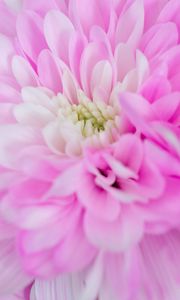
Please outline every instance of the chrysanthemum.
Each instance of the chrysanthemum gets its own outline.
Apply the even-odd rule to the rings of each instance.
[[[180,26],[180,4],[179,0],[77,0],[5,0],[0,2],[0,189],[1,196],[0,207],[0,294],[3,300],[29,299],[34,300],[178,300],[180,296],[180,259],[179,255],[180,239],[179,229],[180,221],[180,50],[179,42]]]

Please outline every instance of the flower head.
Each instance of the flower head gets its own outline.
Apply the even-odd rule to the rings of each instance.
[[[1,51],[0,72],[0,170],[1,174],[0,187],[1,199],[0,206],[3,237],[1,242],[11,246],[10,257],[18,265],[10,267],[11,277],[19,272],[23,279],[12,285],[12,292],[21,289],[31,283],[34,278],[49,278],[60,274],[59,285],[65,280],[70,281],[68,273],[80,272],[75,278],[84,278],[86,286],[80,281],[82,295],[77,294],[73,300],[79,299],[132,299],[133,293],[127,285],[133,283],[135,300],[154,299],[154,295],[148,292],[147,280],[155,272],[152,266],[150,255],[158,261],[161,241],[164,248],[167,240],[167,252],[171,244],[169,241],[172,235],[174,248],[178,247],[180,178],[180,143],[179,114],[180,110],[179,73],[180,52],[179,43],[179,24],[178,13],[180,9],[179,1],[173,0],[169,1],[163,0],[154,1],[132,0],[128,1],[92,0],[91,5],[85,0],[12,1],[6,0],[0,2],[0,47]],[[165,253],[162,263],[167,260],[173,270],[171,274],[172,286],[177,288],[176,274]],[[31,299],[36,299],[38,279],[31,290]],[[171,300],[172,287],[163,294],[164,300]],[[158,276],[153,282],[153,286],[163,284]],[[8,273],[2,280],[3,284],[10,278]],[[2,289],[2,294],[10,291],[8,284],[6,289]],[[116,282],[119,275],[121,289]],[[143,276],[137,270],[142,267]],[[98,284],[92,285],[96,278]],[[147,265],[143,258],[147,256]]]

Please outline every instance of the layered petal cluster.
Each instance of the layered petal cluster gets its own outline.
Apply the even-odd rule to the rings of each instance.
[[[94,0],[90,2],[86,0],[19,0],[13,1],[5,0],[0,2],[0,192],[0,269],[5,269],[0,280],[0,293],[4,298],[14,294],[17,299],[46,300],[111,300],[177,300],[180,295],[179,250],[180,180],[180,46],[180,0]]]

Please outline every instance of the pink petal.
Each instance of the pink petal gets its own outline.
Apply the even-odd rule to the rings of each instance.
[[[23,266],[27,273],[34,277],[36,277],[44,279],[49,279],[49,277],[54,277],[58,272],[58,271],[57,267],[52,264],[51,261],[52,258],[51,253],[49,250],[47,250],[42,252],[42,251],[34,254],[24,255],[24,253],[21,255],[22,261]]]
[[[153,122],[153,128],[156,132],[158,134],[159,138],[164,146],[172,153],[174,153],[178,158],[180,155],[180,147],[179,134],[180,136],[179,128],[176,128],[168,123],[160,121],[159,122],[157,121],[158,122]]]
[[[154,116],[155,116],[151,106],[148,101],[147,101],[141,97],[131,94],[133,96],[129,97],[131,93],[126,93],[121,95],[120,101],[123,111],[127,117],[130,122],[135,126],[136,130],[143,133],[148,136],[150,136],[156,139],[159,139],[158,133],[159,135],[158,129],[155,130],[155,123],[154,126],[152,122],[154,118]],[[159,132],[161,129],[159,125],[159,127]]]
[[[128,180],[126,179],[131,178],[132,178],[136,179],[137,177],[136,173],[131,169],[122,163],[120,159],[120,161],[114,158],[110,155],[106,155],[105,153],[104,157],[106,161],[110,167],[113,173],[114,174],[118,177],[122,179]]]
[[[138,76],[137,71],[138,70],[134,69],[127,73],[127,74],[124,79],[122,83],[122,91],[126,91],[127,89],[127,91],[135,93],[137,91],[138,87]]]
[[[15,13],[17,13],[21,10],[22,6],[22,2],[24,1],[21,0],[4,0],[4,1],[9,8],[11,10]]]
[[[173,91],[177,91],[179,90],[178,85],[178,80],[180,73],[179,75],[180,57],[179,55],[180,51],[180,47],[179,45],[177,46],[172,48],[167,51],[161,56],[161,60],[164,61],[166,61],[166,65],[168,66],[168,77]]]
[[[0,34],[0,38],[1,52],[0,71],[1,74],[6,74],[11,73],[11,60],[13,55],[15,51],[12,40],[6,36],[2,34]]]
[[[103,42],[106,47],[108,51],[111,61],[113,61],[113,50],[111,45],[110,40],[109,40],[105,30],[102,28],[98,26],[95,25],[91,28],[90,33],[90,38],[89,36],[90,41],[99,43]]]
[[[21,87],[26,86],[37,86],[38,84],[38,79],[37,75],[29,63],[23,57],[19,56],[14,56],[12,63],[12,70],[15,77],[17,81]]]
[[[87,213],[85,216],[84,225],[86,234],[91,243],[99,247],[104,250],[115,251],[123,251],[130,247],[133,244],[138,242],[142,235],[142,226],[141,221],[137,216],[134,212],[129,209],[126,209],[121,212],[120,216],[116,220],[112,222],[108,222],[104,220],[98,218],[91,214]]]
[[[123,15],[119,17],[119,20],[117,25],[116,34],[116,44],[121,43],[128,43],[132,48],[136,47],[138,43],[143,31],[144,21],[144,12],[143,1],[139,0],[135,0],[132,4],[126,11]]]
[[[27,276],[22,270],[18,255],[16,254],[15,247],[14,243],[10,240],[5,240],[0,243],[0,270],[1,274],[0,287],[0,292],[2,296],[5,295],[13,293],[18,291],[25,287],[25,286],[31,282],[32,278]]]
[[[173,230],[168,233],[161,235],[148,235],[143,241],[140,247],[139,252],[140,263],[142,267],[141,270],[141,277],[140,279],[143,285],[143,295],[140,289],[138,298],[142,296],[148,299],[158,299],[171,300],[178,299],[180,295],[179,282],[179,267],[180,261],[179,252],[176,250],[179,246],[179,233],[177,230]],[[151,285],[148,284],[151,279]]]
[[[150,76],[141,88],[141,93],[143,97],[147,99],[151,102],[153,102],[158,99],[170,93],[171,91],[171,86],[169,81],[163,76]]]
[[[92,42],[91,44],[90,42],[83,52],[81,59],[80,66],[80,71],[81,81],[84,91],[88,94],[86,95],[90,95],[90,87],[89,83],[91,79],[91,77],[92,71],[96,63],[97,63],[102,60],[107,59],[109,55],[108,56],[108,51],[104,43],[98,43]]]
[[[44,228],[35,230],[36,229],[29,231],[21,231],[19,238],[19,247],[21,255],[25,255],[24,256],[38,253],[42,251],[50,250],[58,244],[67,232],[66,229],[63,232],[58,229],[59,226],[62,226],[62,224],[57,222],[54,222],[54,224],[48,224],[48,226],[44,226]],[[48,240],[47,238],[47,233],[49,236]],[[63,226],[66,225],[67,224],[63,224]]]
[[[6,124],[11,123],[15,121],[15,119],[13,115],[13,112],[14,104],[8,103],[1,103],[0,118],[0,124]]]
[[[132,123],[133,124],[138,127],[138,129],[142,130],[142,128],[143,128],[149,131],[150,129],[148,125],[147,121],[152,119],[154,117],[154,113],[152,110],[151,106],[148,101],[146,101],[143,97],[133,94],[129,93],[125,93],[121,95],[120,99],[120,103],[124,112],[125,112]]]
[[[158,16],[158,21],[164,23],[170,21],[174,22],[177,26],[179,33],[180,36],[180,19],[179,14],[180,8],[180,4],[178,0],[170,0],[172,1],[168,1],[167,3],[160,13],[159,18]]]
[[[13,227],[13,225],[9,223],[8,224],[5,220],[1,220],[0,223],[0,234],[1,232],[0,239],[0,243],[2,243],[3,244],[5,240],[8,241],[8,239],[10,244],[11,244],[11,240],[13,240],[15,235],[16,235],[17,231],[17,228]],[[12,175],[11,178],[12,181],[14,179]],[[3,180],[3,178],[1,176],[2,180]],[[10,175],[9,178],[10,180]],[[4,179],[4,181],[5,179],[4,177]],[[6,179],[7,181],[7,178]],[[1,187],[2,189],[2,186]]]
[[[19,90],[19,86],[15,78],[10,75],[12,74],[8,74],[6,75],[1,75],[0,78],[2,83],[7,84],[15,89]]]
[[[119,0],[115,0],[114,2],[114,6],[116,14],[119,15],[125,11],[129,8],[133,1],[131,0],[125,1],[127,0],[122,0],[120,3]]]
[[[56,4],[54,0],[49,0],[45,2],[43,1],[45,0],[37,0],[39,1],[34,0],[28,1],[30,0],[23,0],[23,7],[24,9],[34,11],[43,16],[50,10],[53,9],[57,8]]]
[[[19,167],[21,169],[23,173],[38,180],[48,181],[52,182],[57,176],[59,174],[59,170],[56,163],[54,163],[52,156],[52,154],[48,152],[48,150],[46,146],[42,146],[32,145],[34,146],[30,146],[22,151],[19,157],[20,162]]]
[[[15,176],[13,182],[11,182],[11,191],[4,197],[3,198],[1,202],[1,210],[3,213],[3,217],[5,218],[13,224],[18,222],[18,215],[20,211],[19,209],[24,205],[36,203],[37,199],[42,199],[42,198],[50,187],[50,183],[46,181],[46,182],[36,179],[27,179],[27,177],[22,178],[22,177],[18,178],[18,180]]]
[[[166,152],[163,148],[157,147],[159,146],[149,141],[145,141],[147,142],[145,144],[148,157],[156,164],[163,174],[175,176],[180,176],[180,163],[177,158],[172,155],[167,150]],[[167,163],[168,160],[168,165]]]
[[[127,135],[123,135],[120,139],[119,142],[116,143],[113,155],[114,155],[115,159],[119,160],[120,161],[126,166],[127,166],[135,172],[138,173],[140,169],[144,155],[143,146],[140,140],[137,136],[130,134],[125,134]],[[133,156],[131,155],[132,153],[133,150]]]
[[[139,176],[139,182],[138,180],[139,186],[139,194],[143,193],[146,197],[147,194],[149,198],[156,198],[161,195],[164,191],[165,185],[165,181],[161,173],[160,174],[160,170],[147,159],[142,165]]]
[[[68,196],[74,194],[74,193],[79,182],[79,175],[81,171],[81,164],[76,164],[68,168],[66,168],[54,182],[49,192],[48,193],[47,197],[51,197]],[[67,184],[68,181],[71,184]]]
[[[0,32],[5,35],[13,37],[16,33],[16,17],[14,13],[8,9],[7,5],[1,1],[0,6]]]
[[[120,207],[120,206],[117,200],[112,197],[103,189],[96,184],[95,179],[91,174],[86,173],[82,173],[82,178],[80,179],[81,185],[79,182],[78,191],[78,197],[79,201],[83,204],[83,206],[96,216],[103,219],[108,220],[114,220],[119,215]]]
[[[150,30],[145,33],[141,41],[141,48],[145,55],[150,59],[164,52],[170,48],[176,45],[178,41],[178,33],[175,24],[169,22],[161,25],[154,25]]]
[[[172,94],[163,97],[153,103],[152,107],[155,112],[155,113],[158,118],[158,119],[166,121],[170,120],[175,113],[177,109],[180,104],[180,93],[170,93]]]
[[[73,25],[69,19],[62,13],[60,11],[52,10],[46,15],[44,22],[44,30],[47,43],[52,52],[57,55],[65,62],[68,63],[69,42],[71,37],[74,32],[74,28]]]
[[[43,34],[43,24],[42,20],[39,16],[39,15],[31,11],[27,11],[25,12],[24,12],[18,16],[17,25],[17,32],[18,38],[22,48],[27,55],[34,61],[36,62],[39,54],[42,49],[47,47]]]
[[[62,91],[62,76],[60,68],[57,63],[55,58],[51,53],[49,50],[43,50],[40,54],[38,58],[38,72],[40,81],[42,85],[50,89],[56,93]]]
[[[99,61],[94,67],[92,73],[91,82],[90,84],[91,88],[91,92],[94,101],[103,101],[107,103],[108,103],[110,96],[110,94],[112,87],[113,71],[111,65],[108,61]]]
[[[1,140],[0,157],[0,161],[3,166],[9,167],[13,167],[18,164],[17,158],[20,151],[21,150],[25,147],[32,144],[37,143],[38,143],[39,139],[37,132],[35,132],[32,128],[24,126],[21,126],[17,124],[10,124],[6,125],[1,125],[0,128],[0,134],[2,138]]]
[[[19,246],[21,253],[25,255],[42,251],[49,249],[56,246],[66,237],[68,233],[76,224],[79,217],[79,213],[80,211],[78,207],[74,205],[70,205],[63,203],[64,204],[59,206],[59,210],[57,206],[50,205],[42,206],[37,206],[26,208],[22,211],[22,222],[18,225],[25,230],[20,233],[19,240]],[[50,237],[47,240],[47,235]]]
[[[63,93],[71,103],[77,104],[78,102],[78,97],[77,92],[78,88],[79,88],[76,80],[72,74],[69,70],[65,70],[63,73],[62,79],[63,85]]]
[[[178,180],[175,176],[174,179],[171,175],[171,177],[167,178],[165,187],[164,191],[161,196],[156,199],[149,202],[148,205],[141,206],[142,210],[141,213],[143,213],[145,221],[146,221],[147,225],[147,232],[162,233],[166,232],[170,228],[175,227],[178,225],[179,221],[179,217],[180,207],[179,203],[180,189],[178,184]],[[166,174],[170,173],[166,169]],[[161,224],[161,227],[159,227],[159,224]]]
[[[157,167],[153,165],[150,161],[146,160],[142,163],[138,178],[139,177],[137,181],[134,181],[130,180],[126,182],[125,180],[122,184],[123,189],[128,192],[136,194],[138,199],[139,196],[143,198],[144,198],[143,201],[147,201],[149,199],[158,197],[163,193],[165,185],[164,179]]]
[[[68,1],[66,0],[54,0],[54,1],[58,7],[60,11],[66,14],[69,12],[67,11],[68,9],[68,4],[69,0]]]
[[[59,267],[62,272],[75,272],[80,271],[91,263],[97,252],[97,251],[88,241],[82,229],[83,226],[80,222],[79,224],[71,230],[62,243],[60,243],[56,250],[54,254],[55,264]],[[78,248],[78,252],[74,250]]]
[[[163,54],[162,53],[161,59],[162,61],[166,61],[166,63],[168,67],[168,75],[170,79],[177,74],[178,74],[179,70],[180,62],[180,55],[179,57],[180,51],[180,45],[173,47],[167,51]]]
[[[15,181],[11,188],[11,190],[7,198],[9,197],[9,201],[13,201],[15,202],[10,204],[14,205],[17,208],[19,204],[20,206],[33,203],[37,203],[37,199],[42,199],[45,194],[50,187],[50,183],[32,178],[28,178],[24,177],[23,179],[19,178],[18,182]]]
[[[130,70],[134,68],[135,64],[135,59],[134,54],[130,46],[126,44],[121,43],[119,44],[118,44],[115,50],[115,59],[117,68],[118,76],[118,80],[121,81]]]
[[[78,19],[79,20],[85,34],[88,35],[90,30],[93,25],[98,25],[106,30],[108,26],[109,22],[109,17],[112,5],[111,1],[105,0],[92,0],[90,6],[88,0],[84,0],[78,1],[80,0],[75,0],[73,4],[72,5],[70,1],[71,6],[74,5],[73,9],[72,10],[73,14],[73,18]],[[88,11],[87,9],[88,6]]]
[[[13,294],[7,295],[2,298],[2,296],[0,299],[3,300],[24,300],[24,297],[21,295],[17,295],[17,293]]]
[[[144,1],[145,11],[145,17],[144,32],[148,30],[151,26],[152,27],[157,20],[159,15],[163,9],[163,7],[166,7],[166,3],[170,2],[168,1],[170,0],[158,0],[158,5],[156,0],[146,0],[148,1]],[[151,13],[151,14],[149,13],[150,11]]]
[[[48,204],[49,203],[43,205],[29,206],[24,207],[20,212],[20,221],[18,225],[22,228],[26,230],[38,229],[42,229],[47,225],[53,224],[57,222],[59,217],[59,210],[57,206]]]
[[[141,268],[139,268],[139,256],[138,258],[139,253],[135,247],[130,249],[128,251],[114,255],[114,253],[107,253],[104,260],[104,278],[102,286],[100,292],[101,297],[106,300],[111,299],[136,299],[140,300],[140,298],[136,298],[139,290],[141,290],[140,285]],[[141,300],[146,300],[142,298],[141,298]],[[131,286],[131,289],[128,287]]]
[[[69,42],[69,61],[70,67],[79,83],[80,83],[80,70],[79,68],[81,56],[86,44],[86,39],[83,37],[77,32],[75,32],[71,37],[71,38]]]
[[[19,91],[9,83],[2,82],[4,81],[2,80],[1,79],[0,86],[0,102],[3,103],[3,102],[10,103],[19,103],[21,100],[21,96]]]

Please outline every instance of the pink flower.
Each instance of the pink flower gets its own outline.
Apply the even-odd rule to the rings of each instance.
[[[1,175],[0,186],[1,199],[0,206],[1,217],[0,230],[0,269],[6,269],[0,280],[0,294],[4,297],[19,297],[34,300],[46,299],[91,300],[148,300],[152,299],[173,300],[179,299],[179,250],[180,180],[180,128],[180,96],[179,83],[180,49],[179,42],[180,24],[179,20],[180,4],[178,0],[127,0],[95,0],[90,1],[66,0],[31,1],[25,0],[5,0],[0,2],[0,47],[1,51],[0,70],[0,171]]]

